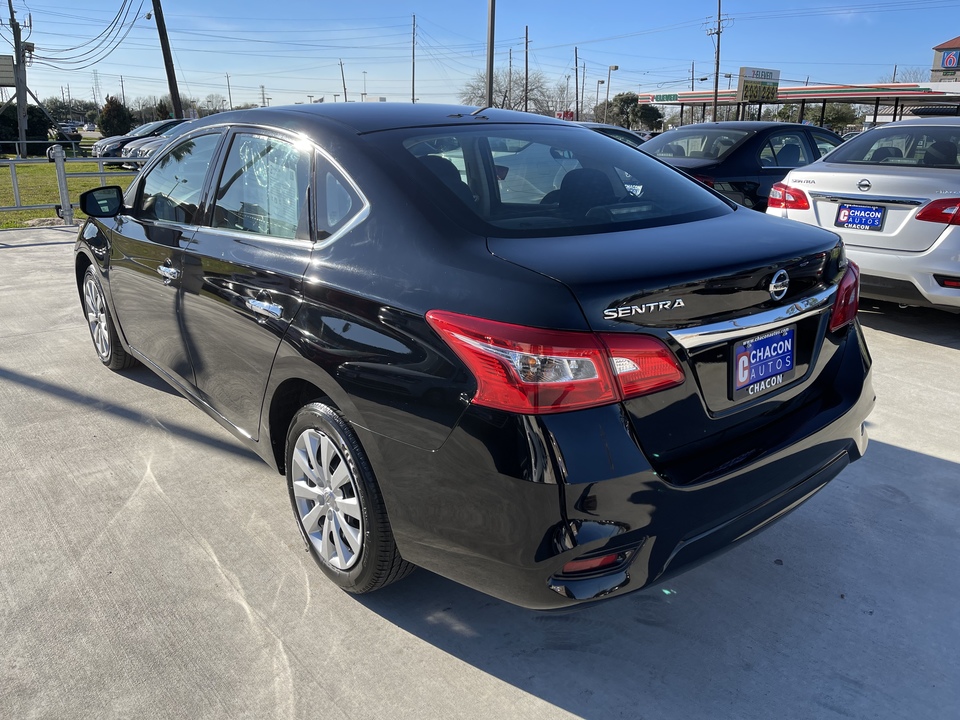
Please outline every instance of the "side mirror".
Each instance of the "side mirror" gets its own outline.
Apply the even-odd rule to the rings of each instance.
[[[108,186],[89,190],[79,195],[79,204],[81,211],[90,216],[104,218],[117,216],[123,208],[123,190],[118,186]]]

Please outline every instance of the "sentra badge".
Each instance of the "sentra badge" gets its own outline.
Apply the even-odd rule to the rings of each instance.
[[[640,314],[651,314],[675,309],[685,307],[683,299],[674,299],[636,305],[622,306],[604,310],[603,315],[604,319],[613,320]]]

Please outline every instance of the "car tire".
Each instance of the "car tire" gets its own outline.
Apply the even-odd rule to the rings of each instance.
[[[343,590],[357,594],[377,590],[408,575],[416,567],[403,560],[398,552],[377,481],[364,451],[351,427],[337,411],[318,401],[305,406],[298,411],[289,428],[286,443],[286,472],[289,495],[296,520],[309,552],[324,573]]]
[[[125,350],[119,339],[119,335],[113,322],[99,278],[92,264],[85,270],[82,286],[82,302],[92,340],[98,356],[103,364],[113,370],[121,370],[129,368],[137,364],[137,360]]]

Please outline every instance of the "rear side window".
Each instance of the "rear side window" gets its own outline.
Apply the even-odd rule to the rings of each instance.
[[[428,131],[421,129],[396,130],[367,136],[408,171],[411,191],[421,188],[446,214],[479,234],[507,237],[529,237],[613,231],[691,221],[731,212],[729,205],[673,169],[628,146],[584,128],[563,125],[489,124]]]
[[[339,169],[322,154],[317,155],[317,176],[318,180],[317,203],[317,241],[324,241],[333,236],[348,225],[365,207],[364,201],[354,186]]]
[[[825,155],[841,144],[841,140],[834,137],[812,129],[811,134],[813,138],[820,156],[824,156]]]
[[[759,155],[761,167],[784,167],[793,168],[808,164],[812,161],[804,140],[800,133],[795,132],[771,134],[763,145]]]
[[[689,130],[677,129],[656,137],[644,143],[641,149],[648,154],[668,159],[678,157],[685,157],[715,159],[722,159],[748,136],[748,132],[729,129],[698,128]]]
[[[843,144],[828,158],[827,162],[872,165],[900,165],[957,169],[960,165],[958,161],[958,147],[960,143],[960,127],[938,126],[918,126],[893,125],[864,132]]]
[[[240,133],[233,138],[217,191],[212,223],[213,227],[260,234],[284,239],[309,238],[309,227],[307,199],[310,181],[310,160],[313,152],[309,149],[303,150],[286,141],[263,135]]]
[[[194,224],[206,173],[220,140],[220,133],[196,137],[177,144],[165,152],[163,156],[144,177],[138,205],[138,215],[141,219],[189,224]]]

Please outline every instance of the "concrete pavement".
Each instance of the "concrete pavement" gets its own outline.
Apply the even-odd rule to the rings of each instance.
[[[875,363],[876,410],[869,420],[869,453],[803,507],[758,537],[658,588],[567,614],[543,614],[520,610],[422,571],[379,593],[357,599],[332,587],[305,553],[294,525],[283,481],[209,418],[143,368],[121,374],[109,372],[97,361],[81,311],[72,271],[73,229],[0,231],[0,718],[418,718],[797,718],[955,718],[960,704],[960,611],[960,432],[960,317],[923,310],[867,309],[861,315]]]

